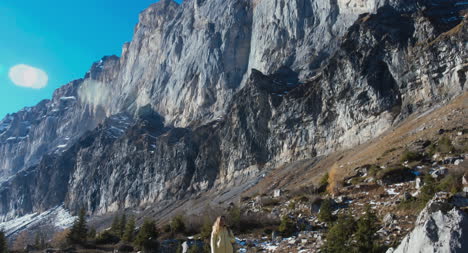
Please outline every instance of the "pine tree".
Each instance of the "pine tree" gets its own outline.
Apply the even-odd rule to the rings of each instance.
[[[118,231],[118,235],[121,239],[122,238],[125,231],[127,220],[125,213],[123,215],[122,213],[121,219],[119,221]]]
[[[420,199],[426,202],[432,199],[436,191],[436,182],[433,177],[429,174],[426,174],[424,177],[423,181],[424,183],[423,187],[421,189]]]
[[[177,215],[171,220],[170,224],[171,228],[171,232],[174,233],[184,233],[185,231],[185,226],[184,219],[181,215]]]
[[[134,243],[136,247],[144,252],[151,252],[155,251],[158,247],[157,237],[158,235],[156,225],[154,221],[149,220],[145,220],[136,237]]]
[[[88,233],[87,228],[86,221],[86,217],[85,209],[82,208],[80,211],[79,216],[75,221],[70,231],[67,238],[70,243],[75,244],[82,244],[86,243]]]
[[[296,228],[294,223],[292,219],[287,215],[286,215],[281,218],[281,222],[278,228],[278,231],[284,236],[290,236],[295,232]]]
[[[334,225],[330,228],[326,236],[327,240],[323,247],[323,252],[330,253],[347,253],[352,252],[353,248],[351,244],[352,240],[352,236],[355,229],[355,223],[354,219],[350,216],[346,214],[341,214],[338,218]]]
[[[134,238],[135,228],[135,219],[134,217],[130,217],[128,220],[127,225],[126,223],[125,230],[123,236],[123,241],[128,242],[133,242]]]
[[[96,239],[96,235],[97,233],[95,228],[93,226],[90,230],[89,228],[88,237],[88,239],[92,240]]]
[[[378,229],[378,221],[377,217],[368,204],[366,207],[366,213],[358,220],[357,225],[357,229],[355,235],[355,239],[356,243],[355,247],[357,252],[362,253],[370,253],[379,252],[378,247],[376,243],[377,237],[376,233]]]
[[[3,230],[0,230],[0,253],[7,253],[8,251],[8,245],[5,234]]]
[[[45,247],[45,239],[43,235],[42,231],[38,231],[40,232],[36,232],[35,236],[34,245],[36,249],[44,249]]]
[[[111,234],[112,233],[116,236],[118,236],[118,233],[120,224],[120,220],[119,215],[118,215],[114,216],[114,217],[110,230]]]
[[[322,201],[318,216],[318,219],[323,222],[332,222],[333,220],[332,210],[331,205],[331,201],[330,199],[326,199]]]
[[[40,249],[40,236],[39,232],[36,232],[35,236],[34,245],[37,249]]]

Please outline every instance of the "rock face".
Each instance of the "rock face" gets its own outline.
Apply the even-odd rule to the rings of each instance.
[[[391,249],[387,252],[400,253],[418,253],[429,252],[452,253],[465,252],[468,247],[468,242],[466,239],[468,235],[468,216],[465,212],[461,211],[446,201],[441,201],[436,198],[428,203],[425,209],[422,211],[417,220],[415,229],[410,234],[406,236],[396,250]]]
[[[0,219],[4,220],[65,204],[72,211],[85,205],[91,214],[102,214],[125,208],[141,207],[163,200],[171,201],[190,197],[203,191],[228,187],[248,179],[266,169],[276,167],[298,159],[310,158],[353,146],[372,139],[411,114],[445,102],[466,91],[467,53],[466,22],[461,11],[467,6],[463,1],[356,1],[268,0],[199,0],[187,1],[180,6],[170,0],[162,0],[141,13],[133,41],[125,45],[121,58],[107,57],[92,66],[84,79],[73,82],[56,91],[52,100],[42,102],[37,106],[8,116],[0,122],[0,166],[3,182],[0,187]]]

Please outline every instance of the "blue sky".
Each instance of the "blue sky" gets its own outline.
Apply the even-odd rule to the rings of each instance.
[[[0,119],[8,113],[16,112],[26,106],[33,106],[43,99],[50,98],[54,90],[72,80],[83,77],[93,62],[99,60],[102,56],[115,54],[120,56],[122,44],[131,40],[134,27],[138,20],[138,13],[158,0],[84,0],[77,1],[56,0],[0,0]],[[43,70],[48,75],[48,82],[46,88],[36,89],[17,86],[9,78],[9,68],[19,64],[23,64]]]

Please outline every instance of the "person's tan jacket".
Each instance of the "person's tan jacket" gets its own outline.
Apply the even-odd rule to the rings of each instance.
[[[235,242],[235,238],[231,231],[226,228],[224,228],[219,231],[218,235],[211,234],[211,252],[214,253],[232,253],[234,252],[233,245],[231,245]]]

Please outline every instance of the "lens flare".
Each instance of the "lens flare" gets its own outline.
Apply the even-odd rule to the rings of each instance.
[[[48,81],[48,77],[46,73],[42,70],[34,67],[23,64],[19,64],[12,67],[9,71],[9,77],[14,84],[19,86],[36,89],[40,89],[46,87]]]

